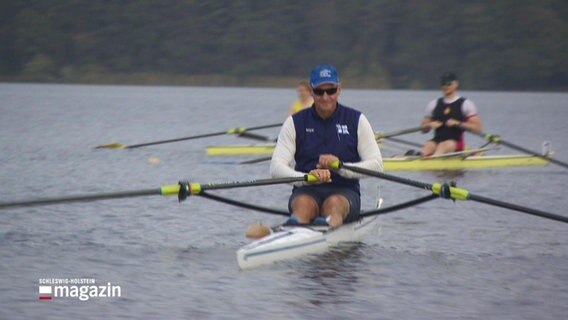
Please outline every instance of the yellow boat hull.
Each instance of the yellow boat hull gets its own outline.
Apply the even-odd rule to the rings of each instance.
[[[443,158],[437,158],[427,159],[415,157],[405,157],[385,158],[383,159],[385,171],[417,171],[440,170],[453,170],[472,169],[495,168],[520,167],[541,166],[547,165],[549,161],[535,156],[525,155],[499,155],[483,156],[471,156],[464,159],[460,156]],[[243,145],[213,146],[206,149],[207,155],[212,156],[262,155],[271,155],[274,149],[274,144],[257,144],[253,145]]]
[[[245,155],[269,155],[273,153],[276,144],[255,144],[253,145],[237,145],[215,146],[211,146],[206,148],[206,154],[209,156],[222,156]]]
[[[453,170],[472,169],[495,168],[521,167],[538,166],[546,166],[550,161],[535,156],[515,155],[495,155],[493,156],[471,156],[464,159],[460,157],[436,158],[432,159],[414,158],[400,157],[402,158],[387,158],[383,159],[384,167],[385,171],[417,171],[440,170]]]

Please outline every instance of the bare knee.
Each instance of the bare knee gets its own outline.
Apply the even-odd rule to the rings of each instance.
[[[436,154],[444,154],[448,153],[453,152],[456,150],[456,145],[457,147],[456,141],[452,140],[445,140],[447,141],[440,142],[437,147],[435,153]]]
[[[323,209],[337,209],[339,208],[343,209],[347,209],[349,205],[348,201],[344,196],[340,195],[332,195],[327,198],[326,199],[323,204]]]
[[[431,141],[427,141],[424,145],[421,151],[422,156],[429,156],[433,154],[436,150],[437,145],[435,142]]]
[[[311,197],[307,195],[298,195],[293,199],[291,204],[292,210],[292,214],[297,218],[299,223],[308,223],[317,216],[319,209],[317,204],[315,200]]]
[[[336,227],[342,224],[344,219],[347,215],[349,211],[349,202],[344,196],[340,195],[332,195],[325,200],[322,206],[322,210],[321,214],[326,217],[329,216],[330,218],[329,223],[332,227]]]

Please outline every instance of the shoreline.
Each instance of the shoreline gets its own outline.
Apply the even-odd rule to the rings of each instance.
[[[0,76],[0,83],[41,83],[111,85],[138,85],[171,86],[236,87],[257,87],[276,88],[280,87],[284,88],[295,87],[301,81],[306,79],[301,77],[287,76],[247,76],[243,77],[213,74],[211,75],[181,75],[150,73],[133,73],[129,74],[117,73],[97,73],[95,74],[90,74],[66,76],[47,76],[43,75],[33,76]],[[348,84],[344,87],[363,89],[392,89],[393,86],[382,84],[378,81],[368,78],[354,79],[345,77],[343,83]]]
[[[44,75],[30,76],[0,76],[0,83],[22,83],[55,84],[100,85],[130,85],[153,86],[182,86],[205,87],[228,87],[279,88],[293,88],[306,78],[290,76],[249,76],[243,77],[223,75],[182,75],[151,73],[95,73],[91,74],[64,76],[48,76]],[[342,77],[343,88],[378,90],[439,90],[437,86],[425,86],[419,83],[415,83],[411,86],[405,87],[395,87],[383,80],[366,77]],[[568,88],[539,88],[517,89],[499,88],[493,89],[466,87],[461,91],[518,92],[525,92],[566,93]]]

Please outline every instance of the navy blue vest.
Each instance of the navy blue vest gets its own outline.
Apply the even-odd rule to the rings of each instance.
[[[317,113],[314,106],[303,110],[293,115],[293,119],[296,133],[295,171],[308,172],[316,168],[320,155],[325,154],[332,154],[338,157],[342,162],[357,162],[361,161],[357,148],[358,144],[358,126],[361,113],[358,111],[337,103],[337,109],[330,118],[322,119]],[[358,179],[348,179],[344,178],[332,171],[332,181],[329,185],[347,187],[360,194]]]

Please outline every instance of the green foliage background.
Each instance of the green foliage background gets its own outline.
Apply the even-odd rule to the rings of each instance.
[[[0,0],[0,80],[7,81],[221,85],[291,85],[307,75],[313,65],[324,63],[335,64],[345,84],[352,87],[395,88],[437,88],[439,75],[448,69],[457,72],[466,88],[488,90],[566,90],[568,86],[568,0],[499,0],[495,1],[403,0],[302,1],[298,0],[234,1],[213,0],[205,1],[177,0]]]

